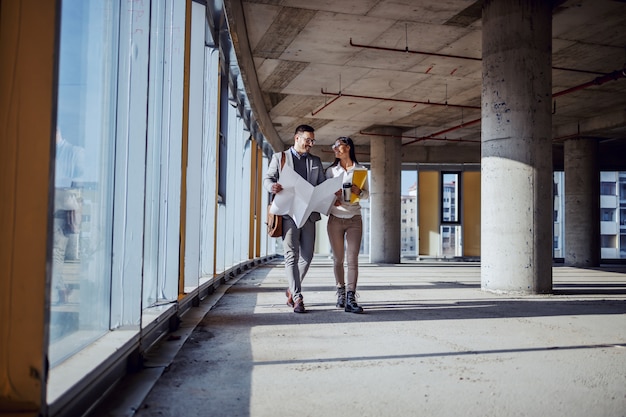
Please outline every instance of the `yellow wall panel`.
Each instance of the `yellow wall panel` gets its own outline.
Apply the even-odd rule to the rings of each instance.
[[[439,256],[439,247],[440,233],[439,229],[440,217],[439,207],[440,173],[437,171],[419,171],[418,175],[418,179],[419,235],[419,255],[424,256]]]
[[[38,414],[45,405],[45,396],[47,337],[47,270],[49,225],[50,163],[55,119],[56,83],[56,1],[13,0],[0,2],[0,119],[2,150],[0,154],[0,267],[0,411],[20,412],[24,416]]]

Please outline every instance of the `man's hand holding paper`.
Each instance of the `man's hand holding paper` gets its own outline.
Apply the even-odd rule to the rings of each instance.
[[[272,214],[286,215],[291,216],[298,228],[302,227],[312,212],[318,212],[324,214],[328,214],[333,203],[336,197],[334,193],[341,188],[341,177],[336,177],[328,179],[317,186],[313,186],[293,170],[289,165],[285,165],[281,172],[279,181],[284,190],[275,195],[270,211]]]

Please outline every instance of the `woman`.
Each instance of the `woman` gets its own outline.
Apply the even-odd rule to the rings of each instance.
[[[337,289],[337,307],[345,308],[345,312],[362,313],[363,309],[356,302],[356,291],[358,276],[358,258],[362,236],[362,221],[360,199],[368,199],[369,191],[366,168],[357,161],[355,154],[355,148],[352,139],[348,137],[339,137],[332,146],[335,156],[335,162],[326,169],[326,178],[342,176],[345,190],[340,190],[336,193],[337,199],[331,209],[327,225],[327,230],[334,260],[334,273]],[[347,252],[348,277],[347,288],[344,276],[344,256]]]

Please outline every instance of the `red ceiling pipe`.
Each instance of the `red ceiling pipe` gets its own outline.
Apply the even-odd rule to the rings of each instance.
[[[626,77],[626,69],[618,70],[608,74],[592,71],[581,70],[558,67],[552,67],[553,69],[576,72],[598,74],[603,74],[592,81],[567,89],[552,95],[553,98],[580,90],[595,85],[601,85],[609,81],[615,80]],[[355,47],[396,52],[403,52],[442,57],[462,59],[478,61],[482,61],[481,58],[466,57],[462,56],[441,54],[421,51],[410,51],[407,46],[404,50],[395,48],[380,47],[357,44],[353,43],[352,38],[350,38],[350,45]],[[423,140],[434,140],[433,137],[472,125],[481,121],[481,118],[435,133],[423,138],[419,138],[401,145],[403,146]],[[440,103],[427,103],[437,105]],[[331,102],[340,97],[339,95]],[[323,95],[327,93],[322,90]],[[322,109],[328,105],[329,103],[322,108]]]
[[[598,77],[591,81],[553,94],[552,97],[556,97],[571,93],[592,86],[598,86],[613,80],[617,80],[626,77],[626,69],[614,71],[611,73]],[[438,132],[432,134],[425,138],[432,139],[432,136],[438,136],[476,123],[481,121],[481,118]],[[403,146],[419,141],[417,140],[401,144]]]
[[[576,138],[580,136],[580,133],[575,133],[577,134],[572,134],[556,138],[553,139],[553,142],[560,142],[565,141],[569,139]]]
[[[482,108],[479,106],[461,105],[457,104],[441,103],[426,101],[420,101],[404,99],[400,99],[379,97],[362,95],[348,94],[340,92],[336,93],[327,92],[321,89],[321,93],[325,95],[330,95],[348,97],[389,101],[406,103],[415,104],[419,104],[450,107],[469,109],[476,109],[478,110]]]
[[[402,144],[402,146],[408,145],[422,140],[438,140],[434,137],[456,130],[475,124],[481,121],[481,118],[466,122],[459,125],[437,132],[425,137]],[[476,141],[462,140],[468,142],[480,142]]]
[[[386,134],[381,134],[370,132],[359,131],[359,134],[369,136],[376,136],[397,138],[406,139],[414,139],[416,140],[403,144],[403,146],[407,144],[427,140],[443,141],[452,142],[470,142],[479,143],[481,141],[461,139],[463,138],[458,139],[436,138],[428,136],[423,137],[409,136],[401,136]]]
[[[407,46],[404,50],[395,48],[379,47],[375,46],[363,45],[353,43],[352,38],[350,38],[350,45],[356,47],[379,50],[395,52],[400,52],[417,54],[450,58],[456,58],[461,59],[479,61],[483,60],[480,58],[467,57],[463,56],[451,55],[435,53],[422,51],[410,51]]]
[[[626,68],[621,70],[617,70],[605,75],[598,77],[593,80],[588,82],[559,92],[552,95],[553,98],[581,90],[588,87],[594,86],[598,86],[606,83],[610,81],[618,80],[618,79],[626,77]]]
[[[313,116],[317,114],[321,111],[327,107],[335,101],[341,97],[341,93],[325,104],[321,108],[317,110],[312,112],[312,114]]]
[[[381,47],[366,45],[357,44],[353,43],[352,38],[350,38],[350,45],[356,47],[379,50],[395,52],[409,53],[432,56],[470,60],[477,61],[482,61],[482,58],[477,58],[464,56],[444,54],[422,51],[412,51],[408,49],[408,46],[404,49]],[[553,69],[574,72],[594,74],[603,74],[602,72],[583,70],[574,69],[559,67],[552,67]]]

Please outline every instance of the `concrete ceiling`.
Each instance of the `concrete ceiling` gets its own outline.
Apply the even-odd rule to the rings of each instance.
[[[292,144],[294,128],[303,122],[316,128],[317,144],[313,151],[325,160],[333,159],[329,146],[338,136],[350,136],[357,143],[361,161],[368,162],[371,131],[379,126],[399,127],[404,131],[402,140],[403,162],[455,163],[480,161],[482,64],[481,57],[482,32],[481,27],[482,1],[450,0],[226,0],[226,9],[240,66],[255,116],[264,134],[276,150]],[[562,155],[562,139],[575,135],[595,138],[611,147],[609,158],[623,164],[626,138],[626,79],[623,72],[626,67],[626,2],[615,0],[570,0],[558,2],[553,13],[553,135],[555,155]],[[612,73],[617,79],[603,77]]]

